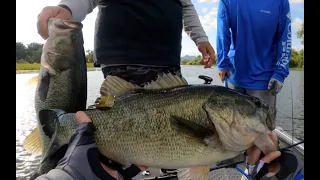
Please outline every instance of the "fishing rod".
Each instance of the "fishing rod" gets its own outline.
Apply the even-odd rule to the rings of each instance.
[[[294,122],[293,115],[294,117],[293,106],[293,100],[292,85],[290,80],[291,97],[291,101],[292,109],[291,113],[292,127],[292,144],[294,144]]]
[[[286,147],[281,149],[281,150],[284,149],[288,149],[296,146],[300,144],[304,143],[304,140],[301,141],[292,145],[290,145]]]

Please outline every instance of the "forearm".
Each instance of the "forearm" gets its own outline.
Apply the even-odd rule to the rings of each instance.
[[[50,171],[46,174],[40,176],[35,179],[36,180],[77,180],[75,179],[67,173],[65,171],[58,169],[54,169]]]
[[[283,83],[285,78],[288,76],[289,72],[289,62],[291,57],[292,47],[292,42],[291,21],[291,17],[287,14],[290,14],[290,9],[288,0],[285,0],[281,12],[281,16],[279,22],[278,40],[277,49],[277,57],[278,61],[277,61],[275,73],[274,72],[273,78],[277,79]]]
[[[60,5],[64,5],[70,8],[71,12],[72,12],[72,16],[74,21],[82,22],[85,18],[87,14],[91,13],[96,6],[97,6],[98,2],[98,0],[60,0],[62,1],[58,4]]]
[[[208,39],[208,38],[202,26],[197,13],[195,9],[193,4],[192,4],[191,0],[181,0],[181,2],[183,6],[183,13],[184,29],[185,31],[195,43],[197,45],[201,42],[209,42]]]
[[[216,41],[217,57],[218,55],[217,62],[218,70],[230,70],[230,60],[228,54],[230,49],[231,41],[231,34],[229,30],[228,14],[226,8],[226,3],[225,5],[223,1],[220,1],[218,10],[217,21],[217,37]]]
[[[228,55],[230,48],[231,41],[230,34],[227,32],[223,32],[223,30],[219,30],[218,28],[217,34],[217,38],[216,43],[217,43],[216,47],[217,51],[217,64],[218,70],[225,70],[230,71],[230,59]],[[223,24],[221,24],[220,28],[223,28]],[[219,27],[219,22],[218,25]]]

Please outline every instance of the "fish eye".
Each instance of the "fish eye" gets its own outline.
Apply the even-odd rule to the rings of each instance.
[[[259,99],[255,99],[254,102],[256,106],[261,107],[261,103]]]

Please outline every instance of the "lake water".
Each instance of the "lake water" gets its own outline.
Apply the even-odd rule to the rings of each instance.
[[[33,129],[36,125],[36,118],[34,104],[35,87],[26,87],[25,84],[28,80],[37,75],[35,72],[27,74],[16,74],[16,151],[16,180],[22,180],[27,179],[36,171],[40,157],[31,155],[24,150],[22,145],[25,138]],[[277,99],[277,106],[278,110],[277,119],[277,125],[281,126],[286,131],[295,134],[293,135],[300,139],[304,139],[304,72],[291,70],[289,77],[286,80],[283,88]],[[197,84],[205,82],[197,77],[200,75],[205,75],[213,78],[213,84],[219,85],[223,85],[218,76],[216,68],[209,69],[205,69],[201,66],[182,66],[182,75],[185,77],[189,84]],[[100,86],[103,80],[102,70],[98,69],[95,71],[88,71],[88,96],[87,105],[91,105],[99,95]]]

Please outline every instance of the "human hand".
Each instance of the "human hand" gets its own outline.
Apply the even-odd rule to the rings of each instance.
[[[213,65],[216,60],[215,52],[213,48],[209,42],[200,42],[198,45],[198,49],[202,54],[202,61],[201,59],[200,64],[205,65],[204,68],[209,68]]]
[[[228,79],[229,77],[230,79],[230,71],[222,70],[220,71],[218,71],[219,76],[221,80],[221,82],[224,82],[225,78],[226,75]]]
[[[44,8],[43,9],[39,15],[38,14],[38,18],[37,25],[38,33],[42,38],[46,40],[49,37],[48,32],[48,22],[50,18],[55,18],[63,20],[72,20],[72,13],[66,8],[64,8],[60,6],[48,6]]]
[[[101,162],[101,155],[98,150],[93,137],[95,129],[90,118],[83,112],[80,111],[76,113],[76,120],[78,124],[78,127],[76,131],[72,136],[69,143],[68,149],[64,157],[60,160],[56,169],[60,169],[63,170],[68,169],[68,173],[76,172],[81,174],[85,179],[92,179],[92,177],[98,177],[104,179],[119,179],[119,176],[121,176],[125,179],[130,179],[135,176],[139,173],[147,168],[143,166],[138,166],[132,165],[128,168],[124,170],[120,167],[119,169],[113,169],[107,164]],[[105,160],[108,158],[103,156]]]
[[[271,78],[268,84],[268,89],[271,90],[270,92],[273,96],[279,93],[281,90],[283,86],[283,83],[278,80],[274,78]]]

